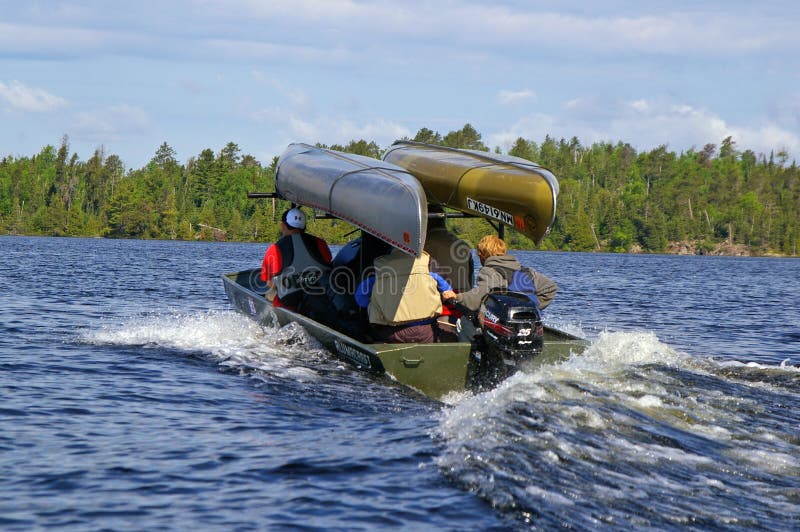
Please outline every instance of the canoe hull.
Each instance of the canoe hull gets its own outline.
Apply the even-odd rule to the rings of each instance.
[[[476,215],[513,227],[530,238],[538,244],[549,230],[555,218],[557,196],[559,191],[558,181],[550,171],[527,160],[511,156],[471,150],[463,150],[407,141],[398,141],[391,146],[384,156],[384,161],[392,163],[407,170],[416,177],[423,186],[429,202],[447,206],[469,214]]]
[[[276,173],[276,190],[280,196],[291,202],[320,210],[347,221],[367,232],[412,255],[417,256],[422,252],[427,225],[427,201],[424,190],[417,180],[405,170],[395,165],[377,159],[318,148],[305,144],[290,144],[279,158]]]

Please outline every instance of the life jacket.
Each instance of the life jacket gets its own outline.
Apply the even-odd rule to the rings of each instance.
[[[281,271],[272,278],[279,299],[282,304],[292,306],[297,306],[306,293],[324,295],[326,281],[331,269],[322,256],[319,250],[316,237],[303,233],[295,233],[279,239],[275,244],[281,254],[283,265]]]
[[[500,267],[494,267],[495,271],[501,274],[507,283],[507,290],[524,294],[539,308],[540,304],[536,292],[533,272],[528,268],[523,267],[521,270],[512,270],[508,268]]]
[[[368,314],[370,323],[382,325],[396,325],[433,318],[442,312],[442,305],[436,281],[429,273],[429,256],[426,252],[416,258],[395,251],[390,254],[378,257],[374,263],[376,277],[368,307]]]
[[[360,308],[353,297],[357,286],[363,278],[365,270],[372,271],[374,259],[380,256],[390,253],[392,249],[390,245],[367,233],[362,232],[362,236],[350,241],[339,250],[332,262],[331,280],[328,292],[328,296],[336,310],[345,317],[360,314]]]

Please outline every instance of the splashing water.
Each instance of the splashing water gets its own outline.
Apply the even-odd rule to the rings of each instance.
[[[160,314],[130,319],[121,324],[112,325],[83,332],[78,340],[84,343],[103,345],[140,346],[147,348],[162,348],[185,353],[199,353],[228,369],[242,371],[255,370],[276,376],[304,382],[319,379],[318,373],[308,365],[317,365],[324,357],[324,349],[299,326],[293,323],[281,328],[261,326],[252,320],[232,311],[209,311],[204,313],[181,314]]]
[[[443,412],[434,435],[445,448],[435,462],[447,477],[480,495],[501,511],[514,514],[519,520],[545,527],[570,523],[577,527],[616,526],[780,526],[787,517],[800,518],[800,438],[779,428],[800,423],[800,391],[797,368],[776,366],[764,368],[722,366],[711,360],[700,360],[671,349],[650,333],[602,333],[583,355],[575,356],[561,364],[515,375],[495,390],[467,398]],[[768,379],[770,373],[781,373],[789,379]]]

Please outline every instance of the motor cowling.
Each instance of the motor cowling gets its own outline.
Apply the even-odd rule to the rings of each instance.
[[[488,295],[481,306],[478,318],[485,341],[487,351],[496,353],[507,359],[518,361],[531,357],[541,352],[543,348],[543,327],[540,312],[536,305],[524,294],[513,292],[495,292]]]
[[[473,383],[480,388],[493,386],[516,372],[522,362],[532,359],[543,351],[543,326],[540,312],[537,305],[524,294],[515,292],[499,292],[495,291],[486,296],[478,312],[477,320],[481,333],[473,351],[471,376]]]

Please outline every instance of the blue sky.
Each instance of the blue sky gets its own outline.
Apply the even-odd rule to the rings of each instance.
[[[99,146],[134,169],[146,165],[162,142],[170,144],[182,163],[209,147],[216,152],[231,141],[266,164],[290,142],[345,143],[353,139],[375,140],[382,147],[425,126],[444,134],[471,122],[489,146],[507,150],[519,136],[539,142],[546,136],[577,138],[585,145],[600,141],[627,142],[642,151],[664,144],[678,152],[733,136],[738,148],[764,153],[781,150],[800,161],[800,1],[568,1],[460,0],[391,2],[344,0],[192,0],[119,2],[92,0],[38,1],[0,1],[0,156],[31,156],[68,134],[72,150],[86,161]]]

